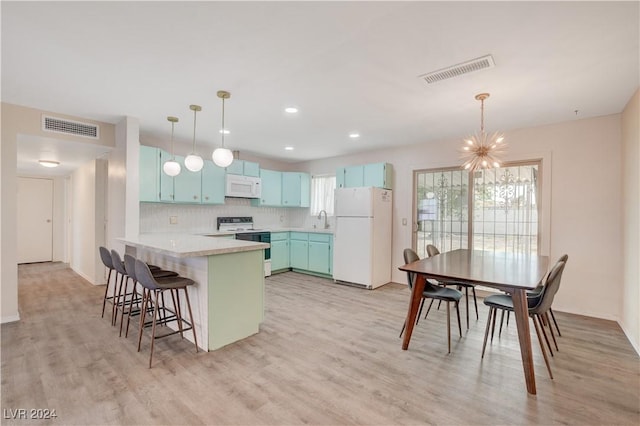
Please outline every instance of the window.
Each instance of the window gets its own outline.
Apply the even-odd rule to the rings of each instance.
[[[312,215],[318,215],[321,210],[325,210],[330,217],[334,214],[334,193],[336,186],[336,179],[335,175],[320,175],[318,176],[313,176],[311,180],[311,190],[310,213]]]
[[[525,253],[538,253],[540,237],[540,204],[539,200],[541,163],[537,160],[519,163],[508,164],[501,168],[477,171],[471,177],[469,172],[457,168],[453,169],[424,170],[414,172],[414,192],[416,222],[418,226],[414,236],[414,246],[419,257],[426,257],[426,244],[432,244],[439,248],[441,252],[464,248],[498,252]]]

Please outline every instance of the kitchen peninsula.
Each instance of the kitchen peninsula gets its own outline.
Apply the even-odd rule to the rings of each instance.
[[[144,261],[178,273],[193,280],[197,283],[189,288],[189,296],[191,300],[197,337],[200,346],[207,351],[214,350],[257,333],[264,316],[264,273],[263,265],[264,249],[268,249],[270,244],[195,235],[158,233],[160,234],[142,234],[136,237],[119,239],[125,243],[127,253]],[[181,300],[183,312],[186,308]],[[190,339],[188,332],[185,337]]]

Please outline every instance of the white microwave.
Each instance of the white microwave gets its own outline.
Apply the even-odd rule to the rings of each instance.
[[[225,196],[229,197],[246,198],[261,198],[261,178],[257,177],[243,176],[241,175],[227,174],[226,177]]]

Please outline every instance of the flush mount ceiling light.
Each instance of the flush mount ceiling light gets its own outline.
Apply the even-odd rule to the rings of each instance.
[[[349,137],[352,139],[356,139],[360,137],[360,134],[356,132],[353,132],[349,134]]]
[[[292,146],[286,146],[284,149],[288,151],[290,151],[294,150],[294,147]]]
[[[475,99],[481,101],[481,126],[480,133],[477,133],[465,140],[465,144],[462,149],[463,157],[466,161],[463,165],[464,169],[471,171],[482,169],[499,168],[501,165],[500,155],[504,153],[506,146],[503,142],[504,137],[500,132],[496,132],[490,135],[486,134],[484,128],[484,100],[490,96],[489,93],[482,93],[475,96]]]
[[[174,133],[174,129],[175,123],[179,121],[178,117],[168,116],[167,119],[171,124],[171,139],[170,143],[171,147],[171,155],[172,155],[171,159],[163,164],[163,170],[165,174],[172,177],[176,176],[181,172],[181,167],[179,163],[175,161],[173,143]]]
[[[58,167],[61,164],[57,161],[49,160],[38,160],[39,164],[45,167],[52,168]]]
[[[184,159],[185,167],[189,170],[193,172],[197,172],[202,169],[204,164],[203,160],[200,156],[196,154],[195,146],[196,142],[196,115],[198,111],[201,111],[201,106],[197,105],[190,105],[189,107],[194,113],[193,145],[192,152]]]
[[[298,108],[294,107],[286,107],[285,110],[285,112],[290,114],[294,114],[298,112]]]
[[[212,158],[214,163],[220,167],[228,167],[232,163],[234,158],[232,151],[224,147],[224,136],[227,132],[225,128],[224,122],[225,112],[225,99],[230,99],[230,93],[226,91],[218,91],[217,95],[222,101],[222,123],[221,132],[222,136],[220,148],[216,148],[212,154]]]

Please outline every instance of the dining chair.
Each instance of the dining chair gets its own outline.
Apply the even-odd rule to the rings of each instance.
[[[450,304],[452,301],[455,305],[458,323],[459,333],[461,338],[461,327],[459,311],[459,302],[462,296],[461,292],[457,290],[449,288],[436,286],[432,284],[427,280],[423,291],[420,311],[416,318],[416,325],[420,316],[422,307],[424,300],[428,298],[432,299],[425,318],[426,318],[434,300],[444,301],[447,305],[447,325],[448,347],[448,354],[451,350],[450,311]],[[403,252],[405,264],[412,263],[420,259],[413,249],[407,248]],[[409,289],[412,290],[416,277],[414,273],[407,272],[407,277]],[[400,334],[401,337],[406,325],[406,319]]]
[[[528,298],[534,297],[538,297],[543,288],[544,278],[540,283],[535,289],[526,291]],[[558,336],[561,337],[561,333],[556,319],[552,309],[549,309],[549,314],[555,326]],[[499,329],[499,337],[501,334],[504,317],[504,312],[503,310],[501,317]],[[568,260],[568,255],[564,253],[558,260],[558,262],[563,261],[566,263]],[[551,324],[548,320],[548,314],[543,319],[550,329],[550,332],[553,333],[553,330],[551,328]],[[509,323],[510,312],[507,311],[507,326]],[[555,335],[554,337],[554,343],[555,341]],[[556,348],[557,350],[557,343]]]
[[[477,320],[479,319],[479,316],[477,302],[475,289],[475,285],[467,283],[465,283],[450,281],[445,282],[439,281],[439,284],[443,286],[456,286],[460,291],[463,287],[465,291],[466,311],[466,321],[467,329],[469,329],[469,288],[471,288],[473,296]],[[428,257],[432,257],[436,255],[441,254],[437,247],[429,243],[426,248],[427,253]]]
[[[544,280],[542,289],[538,297],[531,297],[527,298],[529,316],[532,318],[541,349],[550,378],[553,379],[552,373],[548,358],[542,338],[543,335],[552,356],[554,356],[542,322],[543,316],[547,314],[552,304],[559,287],[566,262],[562,261],[558,261]],[[499,294],[501,295],[492,295],[485,298],[484,303],[490,308],[485,333],[481,358],[483,359],[490,327],[493,341],[495,325],[496,312],[499,308],[504,311],[513,311],[513,301],[510,295]]]

